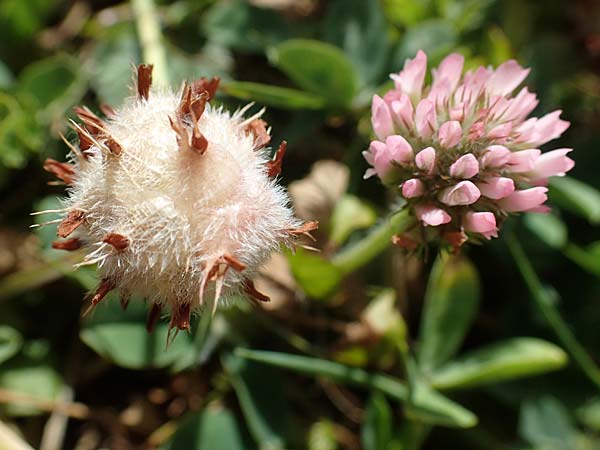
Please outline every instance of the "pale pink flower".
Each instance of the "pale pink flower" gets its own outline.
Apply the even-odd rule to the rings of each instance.
[[[461,235],[486,238],[496,237],[499,225],[508,214],[523,211],[546,212],[547,189],[543,187],[549,177],[563,175],[573,168],[574,161],[566,155],[572,150],[564,148],[543,153],[539,146],[560,136],[570,124],[560,118],[560,109],[539,117],[527,118],[539,103],[536,95],[521,85],[530,71],[512,59],[495,68],[479,67],[463,73],[464,57],[455,53],[444,58],[437,68],[432,69],[431,85],[425,84],[428,57],[420,50],[415,58],[407,60],[402,71],[391,76],[396,86],[382,97],[374,96],[372,108],[372,123],[377,139],[364,156],[372,167],[367,173],[375,173],[405,198],[408,206],[424,226],[439,227],[439,237]]]

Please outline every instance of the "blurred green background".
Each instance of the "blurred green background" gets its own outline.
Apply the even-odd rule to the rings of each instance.
[[[600,448],[600,370],[600,302],[600,2],[591,0],[195,0],[132,2],[77,0],[0,0],[0,420],[37,449],[169,449],[173,450],[304,449],[366,449],[592,450]],[[167,56],[166,73],[174,90],[185,79],[219,75],[222,81],[217,101],[233,109],[255,100],[254,112],[267,105],[264,117],[272,128],[274,147],[284,138],[289,143],[282,176],[300,216],[322,222],[316,237],[320,255],[304,251],[277,257],[268,263],[256,284],[273,298],[270,304],[256,308],[241,300],[218,313],[207,332],[208,319],[195,318],[190,335],[182,335],[165,351],[166,321],[151,336],[146,335],[144,302],[133,302],[125,313],[113,298],[87,318],[81,319],[82,298],[96,283],[93,270],[71,270],[82,255],[61,253],[49,247],[56,233],[53,226],[31,231],[31,211],[54,207],[63,191],[41,167],[46,157],[64,160],[67,150],[58,133],[75,138],[67,123],[74,105],[117,105],[131,92],[132,66],[141,63],[154,45],[141,45],[145,17],[160,24],[163,38],[155,46]],[[551,185],[552,215],[511,218],[500,239],[468,250],[462,257],[414,257],[392,248],[356,272],[342,271],[329,261],[338,249],[357,241],[389,210],[390,198],[375,180],[361,180],[366,166],[361,154],[370,141],[370,99],[391,86],[388,77],[419,49],[427,51],[431,68],[452,50],[465,54],[468,67],[499,64],[512,57],[533,70],[525,83],[541,98],[536,116],[560,108],[572,127],[548,148],[574,147],[575,170]],[[558,310],[592,360],[566,358],[564,344],[546,324]],[[522,245],[542,284],[520,256],[517,241]],[[10,448],[0,426],[0,448]]]

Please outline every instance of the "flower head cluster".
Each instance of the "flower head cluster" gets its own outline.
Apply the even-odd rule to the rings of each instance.
[[[69,250],[85,247],[88,253],[82,264],[97,264],[102,280],[91,298],[93,307],[112,289],[118,289],[125,307],[132,292],[142,294],[152,305],[148,326],[151,330],[163,309],[171,313],[171,329],[189,328],[190,313],[202,307],[208,295],[214,308],[221,299],[240,293],[262,301],[269,299],[254,288],[251,278],[270,253],[283,245],[293,246],[299,235],[308,233],[317,226],[314,222],[303,223],[293,216],[286,192],[276,183],[286,142],[279,147],[274,160],[269,159],[266,148],[270,140],[264,121],[255,116],[245,119],[241,110],[233,114],[209,104],[218,86],[218,79],[203,79],[184,85],[180,93],[151,89],[152,66],[138,67],[137,95],[128,99],[119,109],[103,108],[107,118],[102,119],[86,108],[74,108],[82,124],[71,123],[79,138],[79,146],[71,145],[71,164],[47,159],[44,167],[69,185],[69,195],[65,202],[64,217],[58,226],[58,235],[61,239],[53,244],[54,248]]]
[[[397,188],[419,221],[425,226],[432,227],[453,244],[461,244],[468,238],[496,238],[500,223],[510,213],[525,211],[545,211],[547,177],[564,175],[575,164],[567,155],[572,149],[564,148],[542,153],[539,147],[547,142],[557,138],[568,128],[569,123],[559,118],[561,111],[555,111],[540,118],[527,118],[538,104],[537,96],[524,87],[514,94],[529,72],[512,59],[494,69],[482,67],[463,73],[464,57],[458,54],[449,54],[433,72],[431,85],[425,85],[427,56],[420,50],[414,59],[407,60],[401,73],[390,75],[396,86],[382,97],[375,95],[372,104],[372,124],[377,138],[363,155],[371,166],[364,177],[376,175],[387,185]]]

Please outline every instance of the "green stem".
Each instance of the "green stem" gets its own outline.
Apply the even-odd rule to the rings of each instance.
[[[414,218],[410,215],[409,210],[405,209],[388,218],[383,222],[375,227],[361,240],[344,249],[333,257],[331,261],[344,275],[352,272],[368,263],[387,248],[389,247],[391,238],[394,234],[402,233],[414,223]]]
[[[510,234],[507,238],[508,246],[536,305],[562,344],[567,350],[586,376],[600,389],[600,371],[592,359],[583,346],[579,343],[567,324],[562,317],[544,288],[533,268],[518,240]]]
[[[169,78],[167,69],[166,56],[158,14],[153,0],[131,0],[131,6],[134,14],[141,47],[143,55],[143,62],[147,64],[153,64],[153,81],[156,86],[169,86]]]

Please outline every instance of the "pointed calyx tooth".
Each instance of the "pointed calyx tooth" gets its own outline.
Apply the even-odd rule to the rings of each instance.
[[[72,185],[75,175],[75,173],[73,165],[68,163],[60,162],[50,158],[47,158],[44,163],[43,168],[46,171],[53,174],[58,178],[68,185]]]
[[[261,302],[269,302],[270,298],[266,295],[258,291],[254,285],[253,281],[251,280],[246,280],[244,283],[243,287],[245,292],[253,299],[257,300]]]
[[[104,133],[106,128],[103,120],[101,119],[94,113],[86,107],[75,106],[73,109],[76,114],[83,123],[86,129],[93,137],[97,137]]]
[[[57,235],[62,238],[66,238],[85,221],[85,213],[80,210],[71,210],[63,220],[58,226],[57,229]]]
[[[78,135],[79,143],[79,147],[83,153],[86,157],[87,159],[87,153],[86,155],[85,151],[92,147],[94,143],[90,136],[88,131],[83,129],[79,127],[75,128],[74,129]]]
[[[112,106],[109,105],[104,103],[100,103],[99,107],[102,112],[106,117],[110,118],[116,115],[116,113]]]
[[[254,137],[254,148],[257,149],[263,148],[269,144],[271,140],[271,136],[269,134],[267,130],[267,122],[259,118],[253,120],[247,124],[244,130],[247,134],[252,134]]]
[[[91,300],[91,305],[92,307],[98,304],[110,291],[114,289],[116,285],[114,281],[108,278],[103,278],[100,283],[93,296]]]
[[[287,147],[287,141],[282,141],[277,150],[273,159],[267,163],[267,168],[268,176],[271,177],[277,176],[281,173],[283,158],[285,154]]]
[[[224,253],[220,259],[220,261],[238,272],[242,272],[246,269],[246,265],[244,264],[232,255],[228,253]]]
[[[200,155],[204,155],[208,147],[208,142],[204,135],[200,131],[197,121],[194,127],[191,138],[190,144],[190,148],[194,151]]]
[[[128,238],[120,234],[116,233],[110,233],[104,237],[103,242],[113,246],[116,250],[121,251],[125,250],[129,246],[130,242]]]
[[[157,303],[153,303],[153,304],[147,318],[146,327],[147,332],[151,334],[154,330],[157,322],[159,320],[162,309],[161,305]]]
[[[173,309],[170,323],[169,328],[171,329],[175,328],[178,330],[189,330],[190,326],[191,307],[190,303],[184,303],[179,305]]]
[[[52,242],[52,249],[71,251],[79,249],[83,245],[82,241],[78,238],[73,238],[62,241],[56,241]]]
[[[193,82],[191,87],[194,93],[197,94],[204,92],[208,93],[208,102],[213,99],[219,86],[220,81],[220,77],[214,77],[210,80],[204,77],[200,78],[200,79]]]
[[[308,221],[304,223],[304,224],[297,228],[284,230],[289,234],[295,236],[305,235],[313,240],[315,240],[310,232],[318,229],[319,225],[319,221]]]
[[[137,67],[137,91],[140,98],[146,100],[148,99],[150,89],[152,82],[152,77],[153,65],[142,64]]]
[[[111,153],[116,156],[120,155],[122,151],[122,146],[111,137],[109,136],[105,141],[104,143]]]

